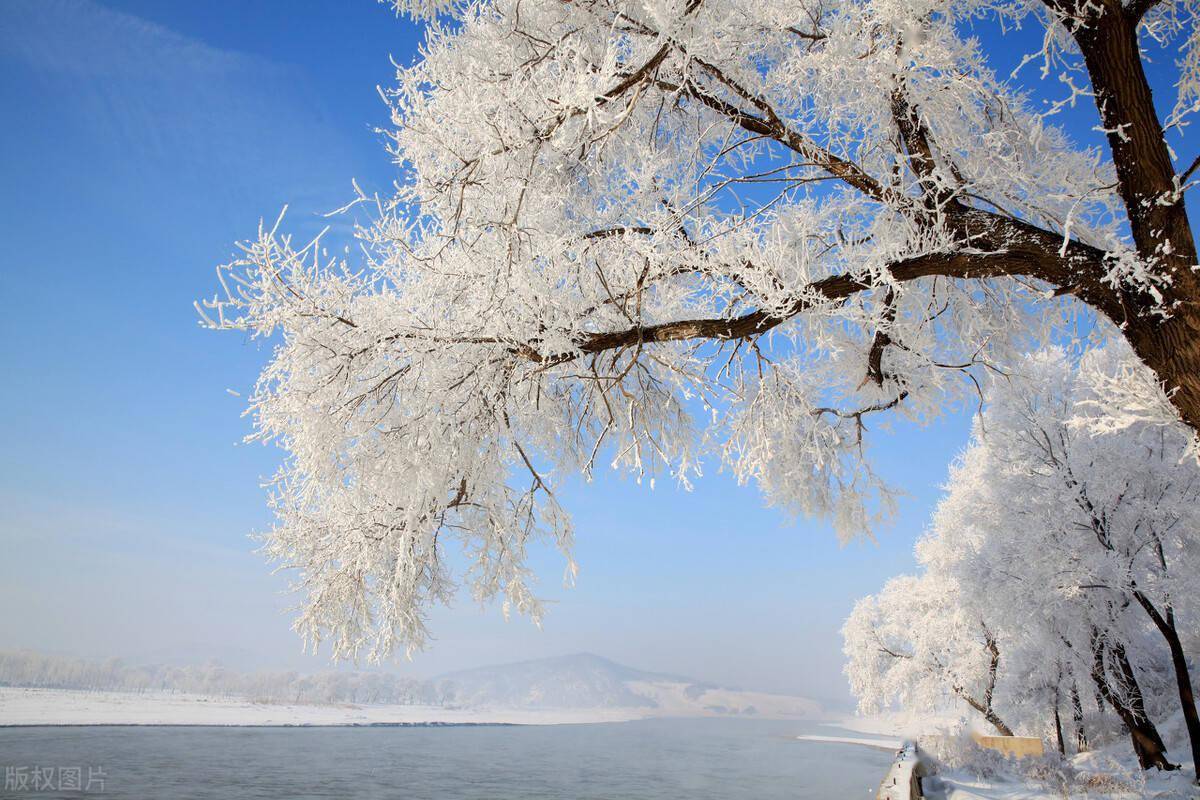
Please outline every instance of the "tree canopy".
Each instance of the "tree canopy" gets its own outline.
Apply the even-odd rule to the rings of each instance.
[[[472,556],[467,580],[479,598],[502,597],[506,608],[538,614],[523,556],[531,541],[548,538],[570,556],[571,526],[554,493],[559,481],[607,465],[650,481],[661,475],[685,484],[713,459],[784,509],[831,519],[843,537],[867,530],[888,513],[890,492],[869,467],[865,421],[895,413],[922,420],[979,397],[1028,349],[1063,336],[1078,317],[1097,320],[1097,338],[1123,337],[1142,361],[1117,388],[1139,401],[1121,412],[1155,424],[1200,425],[1200,277],[1183,197],[1195,168],[1174,161],[1163,130],[1181,131],[1200,102],[1200,47],[1195,0],[1120,3],[1115,0],[579,0],[398,1],[398,10],[423,16],[427,32],[421,55],[385,93],[394,115],[389,147],[400,174],[392,197],[358,196],[373,218],[358,230],[362,254],[332,255],[265,225],[220,272],[222,292],[201,308],[210,324],[274,338],[276,345],[248,405],[259,438],[280,444],[287,455],[270,488],[278,525],[266,536],[268,554],[297,571],[306,602],[296,626],[314,644],[328,637],[339,657],[422,646],[427,608],[455,591],[443,549],[459,541]],[[1077,145],[1013,78],[997,74],[973,25],[1041,25],[1045,37],[1025,68],[1062,83],[1062,105],[1092,95],[1108,150]],[[1138,46],[1148,42],[1179,50],[1178,96],[1164,120],[1153,105]]]

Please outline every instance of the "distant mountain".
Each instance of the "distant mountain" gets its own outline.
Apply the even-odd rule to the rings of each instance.
[[[447,705],[474,708],[558,709],[637,709],[649,716],[735,715],[777,717],[815,717],[823,713],[819,704],[806,698],[729,689],[679,676],[637,670],[593,654],[584,653],[473,669],[449,673],[434,679],[434,693]]]
[[[477,668],[449,673],[434,679],[437,694],[447,703],[467,707],[554,708],[596,708],[655,707],[652,700],[629,689],[627,683],[638,681],[687,681],[630,668],[593,654],[584,653],[572,655]]]

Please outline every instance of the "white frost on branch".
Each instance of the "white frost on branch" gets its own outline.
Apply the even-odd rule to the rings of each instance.
[[[923,423],[955,405],[978,403],[983,387],[1031,346],[1060,334],[1072,297],[1047,302],[1044,275],[1005,248],[1036,247],[1069,264],[1127,244],[1113,168],[1099,150],[1079,148],[1035,110],[1020,89],[995,75],[969,25],[984,17],[1016,25],[1035,6],[1014,0],[830,0],[821,3],[736,0],[398,2],[397,10],[425,18],[421,60],[401,70],[386,95],[395,121],[388,145],[401,173],[396,190],[357,233],[365,256],[352,262],[264,227],[220,273],[224,291],[202,308],[212,324],[268,339],[275,349],[248,404],[258,439],[279,445],[287,456],[270,486],[277,524],[265,537],[267,554],[295,575],[305,600],[296,626],[313,645],[328,639],[336,656],[379,656],[425,643],[427,610],[457,591],[446,548],[464,549],[473,596],[537,616],[525,554],[540,540],[570,556],[572,529],[555,493],[561,482],[607,465],[648,483],[664,476],[688,487],[706,457],[718,460],[781,508],[831,519],[844,537],[866,531],[889,514],[891,494],[865,461],[869,435],[897,413]]]
[[[1072,414],[1065,420],[1069,426],[1096,434],[1113,434],[1137,425],[1145,425],[1175,429],[1179,424],[1178,416],[1157,376],[1136,359],[1121,342],[1113,342],[1105,348],[1088,353],[1080,363],[1080,381],[1088,390],[1079,394]]]

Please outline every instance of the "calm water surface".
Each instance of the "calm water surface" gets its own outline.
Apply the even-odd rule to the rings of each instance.
[[[241,798],[394,798],[398,800],[641,800],[746,798],[750,800],[864,800],[872,796],[890,761],[890,753],[861,746],[797,741],[799,733],[837,734],[837,730],[804,722],[710,720],[660,720],[588,725],[498,727],[343,728],[60,727],[0,729],[0,769],[44,767],[78,767],[84,785],[92,768],[93,791],[13,790],[7,779],[0,798],[78,797],[187,800],[191,798],[234,800]],[[97,770],[103,770],[103,792],[98,791]]]

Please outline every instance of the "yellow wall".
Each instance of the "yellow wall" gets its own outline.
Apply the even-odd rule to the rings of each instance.
[[[1016,757],[1041,757],[1044,753],[1044,745],[1042,740],[1036,737],[1004,736],[988,736],[972,733],[972,737],[976,743],[983,747],[995,750]]]

